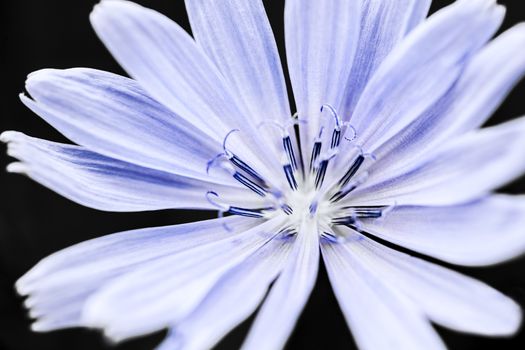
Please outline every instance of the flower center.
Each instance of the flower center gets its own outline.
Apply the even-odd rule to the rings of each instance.
[[[220,216],[224,213],[254,218],[270,219],[279,216],[286,216],[286,226],[282,228],[282,232],[288,234],[296,234],[299,226],[306,216],[314,218],[318,225],[318,232],[325,239],[338,241],[345,238],[336,227],[345,226],[360,231],[361,220],[380,219],[392,206],[358,206],[352,203],[351,194],[366,181],[368,174],[366,170],[375,159],[355,144],[356,132],[348,123],[343,123],[333,108],[325,104],[320,110],[330,112],[331,118],[327,118],[321,125],[318,133],[309,146],[301,144],[301,122],[296,117],[287,127],[271,121],[260,126],[274,126],[273,131],[278,130],[281,141],[281,165],[282,173],[278,179],[269,179],[262,176],[255,166],[244,160],[226,146],[228,138],[238,130],[232,130],[226,136],[223,143],[223,152],[209,162],[207,170],[216,167],[228,172],[234,179],[250,191],[250,195],[259,197],[261,205],[255,208],[247,206],[223,203],[218,193],[213,191],[207,193],[208,200],[219,209]]]

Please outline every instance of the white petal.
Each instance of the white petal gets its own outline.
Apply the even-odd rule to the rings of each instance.
[[[206,198],[206,193],[211,189],[221,192],[221,198],[244,202],[249,199],[245,189],[219,185],[142,167],[107,157],[78,146],[57,143],[30,137],[18,132],[6,131],[0,137],[1,141],[8,142],[8,155],[19,159],[22,163],[13,163],[8,166],[8,171],[24,173],[36,181],[69,199],[86,206],[106,211],[137,211],[173,208],[188,208],[217,209]],[[259,198],[251,204],[261,202]],[[257,197],[254,193],[253,198]]]
[[[271,289],[268,296],[260,310],[242,347],[243,350],[254,349],[279,349],[283,348],[298,319],[303,308],[306,303],[315,283],[319,264],[319,235],[317,231],[317,223],[304,221],[297,235],[293,249],[282,273]]]
[[[513,180],[525,171],[525,118],[520,118],[507,123],[473,132],[457,140],[429,155],[426,161],[403,174],[389,179],[385,179],[385,174],[372,176],[363,188],[356,191],[352,199],[360,203],[404,204],[411,205],[450,205],[465,202],[479,198]]]
[[[266,153],[261,150],[262,146],[258,140],[259,132],[248,116],[248,111],[238,104],[234,94],[215,65],[188,33],[168,18],[157,12],[127,1],[106,0],[97,5],[90,16],[93,27],[103,42],[121,65],[151,96],[206,133],[211,137],[221,141],[232,130],[239,129],[243,132],[230,141],[231,147],[246,161],[258,162],[260,157],[266,157]],[[258,165],[257,169],[266,177],[272,177],[266,172],[266,167]],[[259,157],[254,154],[258,149],[260,153]]]
[[[290,75],[299,118],[308,121],[304,128],[303,140],[307,146],[310,140],[319,133],[319,127],[320,109],[323,104],[329,104],[338,109],[343,101],[344,89],[347,83],[358,42],[360,21],[361,2],[356,0],[305,1],[300,0],[287,0],[285,8],[285,18],[286,50]]]
[[[251,219],[230,217],[223,219],[217,219],[187,224],[135,230],[117,233],[87,241],[62,250],[44,259],[17,281],[16,288],[20,294],[29,296],[25,303],[30,309],[31,316],[39,318],[34,327],[41,331],[82,325],[81,313],[87,299],[111,281],[146,264],[150,263],[166,256],[236,236],[258,223]]]
[[[518,196],[496,195],[471,203],[456,206],[444,207],[402,206],[395,208],[381,220],[373,220],[364,222],[362,227],[365,231],[396,244],[433,257],[455,264],[475,266],[499,263],[518,256],[525,253],[525,235],[523,231],[525,224],[525,196]]]
[[[213,179],[206,174],[206,163],[220,152],[222,148],[220,143],[212,139],[196,128],[147,95],[134,80],[106,72],[89,69],[57,70],[47,69],[35,72],[28,76],[25,87],[34,100],[21,96],[23,102],[36,113],[74,142],[104,155],[151,168],[208,180]]]
[[[257,307],[264,298],[270,284],[282,269],[291,249],[292,244],[287,240],[275,239],[267,244],[239,265],[223,276],[197,308],[186,318],[172,327],[169,337],[163,342],[157,350],[194,349],[211,349],[224,335],[254,312]]]
[[[350,120],[357,132],[358,141],[372,152],[378,144],[394,135],[424,112],[451,88],[463,69],[466,57],[476,52],[497,30],[503,18],[504,9],[490,0],[468,1],[459,1],[435,14],[409,34],[391,53],[380,66],[368,84],[360,99]]]
[[[340,111],[344,119],[349,119],[362,92],[372,75],[395,46],[403,39],[410,30],[424,19],[430,5],[431,0],[364,0],[362,6],[359,41],[345,95],[344,108]]]
[[[335,294],[356,342],[360,349],[368,350],[383,349],[446,349],[444,345],[430,323],[408,298],[397,290],[398,283],[389,284],[378,273],[376,266],[372,266],[359,254],[359,242],[344,244],[322,244],[322,250],[323,256],[330,280]]]
[[[414,304],[434,322],[449,328],[464,332],[492,336],[502,336],[514,334],[519,328],[521,321],[521,311],[519,305],[509,298],[492,288],[481,282],[453,271],[383,246],[367,238],[363,238],[357,242],[346,246],[349,255],[355,256],[388,285],[398,289],[407,295]]]
[[[186,0],[186,6],[195,39],[217,66],[227,82],[232,88],[239,103],[244,102],[250,114],[247,118],[252,119],[258,123],[267,120],[275,120],[282,122],[290,119],[290,113],[288,100],[282,68],[274,37],[261,0],[237,0],[229,1],[207,0]]]
[[[224,274],[247,258],[275,236],[283,222],[283,218],[275,218],[240,234],[218,241],[213,242],[161,258],[129,273],[106,286],[88,299],[83,311],[82,321],[91,326],[104,329],[106,336],[118,341],[123,339],[156,331],[179,321],[188,315],[203,299],[210,290]]]
[[[518,25],[504,33],[490,43],[477,54],[469,62],[456,85],[434,106],[379,148],[373,152],[382,161],[377,163],[377,170],[391,174],[396,173],[418,161],[424,160],[427,153],[453,137],[478,127],[486,121],[505,98],[510,90],[525,73],[525,56],[521,54],[521,48],[525,46],[525,25]]]

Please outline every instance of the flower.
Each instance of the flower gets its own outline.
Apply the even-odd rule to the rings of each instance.
[[[392,348],[413,349],[445,347],[430,322],[464,332],[493,336],[513,335],[522,320],[519,306],[503,294],[478,281],[382,244],[386,241],[452,264],[475,266],[494,264],[516,256],[525,251],[525,197],[491,193],[525,171],[525,119],[479,129],[525,71],[525,26],[519,25],[490,41],[502,22],[504,9],[491,0],[461,0],[425,19],[431,1],[332,0],[323,2],[287,0],[285,14],[286,48],[297,113],[291,117],[284,77],[273,36],[261,2],[252,0],[186,1],[195,40],[173,22],[158,13],[127,1],[107,0],[96,6],[90,20],[103,42],[133,79],[91,69],[41,70],[30,75],[25,86],[30,96],[20,95],[26,105],[77,145],[55,143],[8,130],[1,135],[10,155],[20,160],[7,166],[9,171],[23,173],[66,197],[87,206],[107,211],[134,211],[180,208],[215,210],[228,216],[201,222],[123,232],[81,243],[45,258],[17,282],[38,332],[80,326],[99,328],[116,341],[170,327],[170,334],[158,349],[208,349],[265,301],[244,344],[245,349],[282,349],[314,285],[321,253],[333,288],[358,345],[363,349]]]

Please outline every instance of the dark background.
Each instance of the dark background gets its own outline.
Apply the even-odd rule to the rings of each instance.
[[[67,330],[41,334],[29,331],[29,319],[12,287],[15,280],[42,258],[62,248],[87,239],[122,230],[187,222],[213,217],[213,213],[182,211],[168,211],[145,213],[107,213],[86,208],[69,201],[22,176],[8,174],[3,170],[9,161],[5,155],[5,146],[0,146],[0,185],[0,350],[53,349],[113,349],[118,350],[151,349],[163,338],[164,332],[110,347],[99,333],[82,329]],[[30,135],[65,142],[63,137],[24,107],[16,96],[23,91],[25,76],[32,71],[43,68],[91,67],[124,74],[97,38],[90,26],[88,16],[96,0],[2,0],[0,7],[1,73],[2,81],[0,131],[11,129],[22,131]],[[288,344],[288,349],[347,349],[354,345],[329,284],[323,267],[314,292]],[[484,281],[512,297],[525,307],[525,257],[495,267],[474,269],[456,268],[462,272]],[[484,348],[525,349],[525,329],[512,339],[494,339],[470,336],[438,328],[439,332],[451,349],[475,349]],[[521,83],[489,123],[493,124],[522,115],[525,111],[525,84]],[[183,0],[164,0],[150,1],[142,0],[137,2],[163,12],[189,30]],[[283,0],[264,1],[283,56]],[[505,28],[525,19],[525,4],[519,0],[499,0],[509,8]],[[249,325],[248,321],[220,342],[219,349],[234,349],[239,347]],[[525,179],[523,178],[502,190],[511,193],[525,193]],[[452,2],[435,0],[432,9],[434,11]]]

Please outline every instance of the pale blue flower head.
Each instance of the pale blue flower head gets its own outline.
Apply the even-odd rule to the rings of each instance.
[[[321,257],[324,261],[337,298],[358,346],[364,349],[439,349],[445,346],[430,323],[464,332],[492,336],[512,335],[521,323],[521,310],[514,301],[481,282],[386,246],[384,241],[455,265],[480,266],[499,263],[525,252],[525,197],[492,193],[525,171],[525,120],[520,118],[501,125],[480,129],[525,71],[525,27],[519,24],[492,40],[503,20],[505,9],[492,0],[459,0],[426,19],[431,0],[287,0],[285,11],[286,52],[296,111],[291,112],[282,65],[261,0],[186,0],[193,37],[163,15],[127,1],[104,0],[90,14],[93,27],[108,49],[132,78],[86,68],[38,71],[29,75],[21,101],[76,145],[51,142],[8,130],[1,135],[10,155],[20,160],[9,165],[8,170],[24,174],[75,202],[106,211],[139,211],[184,208],[219,211],[221,218],[195,223],[122,232],[81,243],[45,258],[17,282],[17,290],[24,295],[37,332],[79,326],[99,328],[110,338],[117,341],[167,328],[171,330],[159,349],[208,349],[262,305],[242,349],[279,349],[284,346],[314,286]]]

